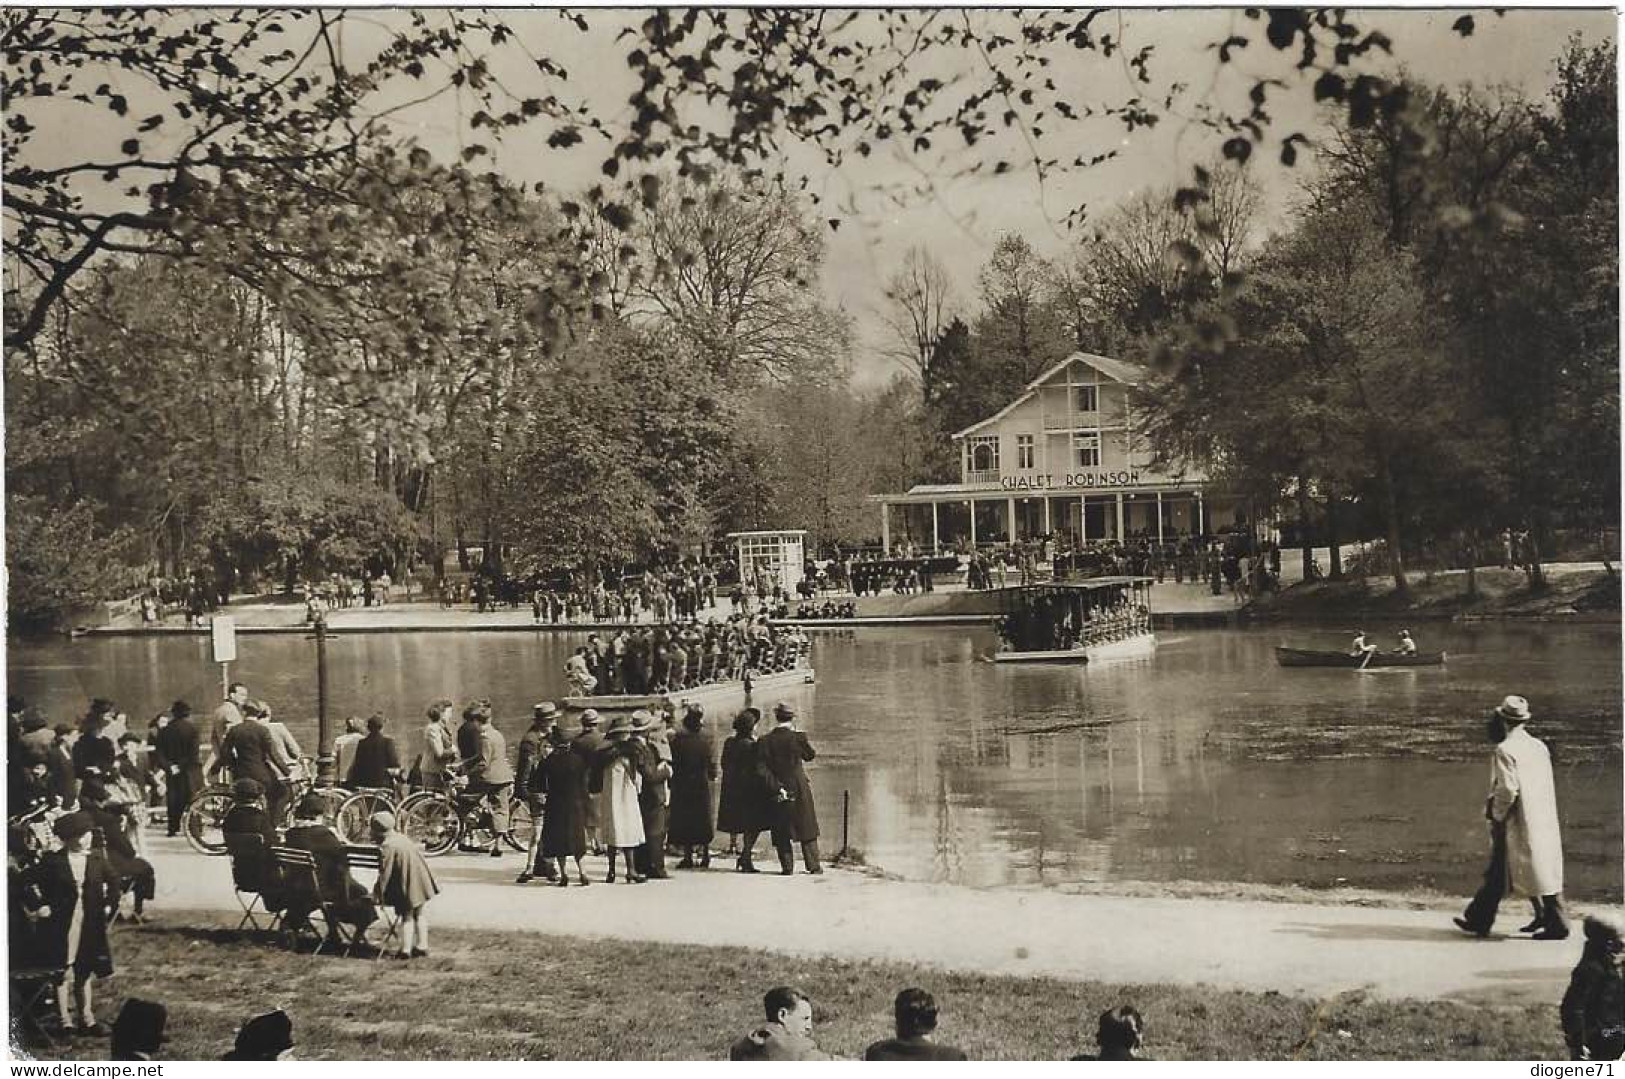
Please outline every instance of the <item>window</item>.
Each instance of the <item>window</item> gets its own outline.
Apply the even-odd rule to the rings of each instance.
[[[1072,387],[1074,406],[1074,411],[1078,413],[1095,413],[1098,409],[1098,387],[1093,385]]]
[[[999,440],[996,436],[980,436],[967,440],[966,450],[967,460],[967,470],[972,473],[991,473],[996,474],[999,468]]]
[[[1076,466],[1081,468],[1090,467],[1098,467],[1100,463],[1100,435],[1096,433],[1082,433],[1073,435],[1073,443],[1075,462]]]
[[[1021,470],[1032,470],[1035,466],[1034,439],[1033,435],[1017,435],[1017,451],[1018,457],[1017,468]]]

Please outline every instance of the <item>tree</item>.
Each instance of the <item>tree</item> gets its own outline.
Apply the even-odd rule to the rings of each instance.
[[[932,352],[945,329],[951,297],[951,285],[946,268],[925,247],[911,246],[906,253],[902,264],[888,281],[884,295],[886,303],[881,315],[891,335],[886,352],[905,366],[923,387]]]
[[[1036,254],[1024,238],[1014,233],[1000,236],[989,259],[979,274],[983,311],[976,324],[977,348],[1003,368],[1005,384],[1015,393],[1066,354],[1069,344],[1049,305],[1048,287],[1051,275],[1050,265]]]
[[[139,583],[140,574],[132,569],[130,548],[137,538],[132,529],[108,530],[99,523],[92,503],[83,500],[64,509],[41,498],[7,491],[7,598],[9,623],[14,629],[33,630],[47,628],[67,613],[88,606],[105,597],[120,594]]]

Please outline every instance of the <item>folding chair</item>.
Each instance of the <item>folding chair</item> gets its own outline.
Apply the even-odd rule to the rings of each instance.
[[[64,968],[42,968],[18,968],[10,971],[11,1008],[17,1044],[22,1044],[25,1038],[32,1034],[44,1046],[55,1050],[62,1043],[42,1021],[39,1011],[46,996],[54,989],[65,993],[67,972]]]
[[[279,845],[271,848],[287,902],[286,913],[282,920],[283,937],[290,948],[296,948],[301,932],[307,932],[317,939],[313,955],[320,954],[330,937],[340,935],[338,924],[329,903],[322,897],[317,861],[311,852]],[[326,932],[319,933],[311,923],[311,916],[320,913]]]
[[[258,932],[262,928],[256,919],[256,909],[269,918],[269,925],[265,929],[273,934],[279,929],[282,919],[282,912],[274,912],[264,905],[264,891],[276,883],[277,867],[268,850],[263,836],[251,834],[227,834],[225,838],[235,896],[244,914],[236,928],[239,933],[248,925]]]
[[[347,863],[350,869],[371,871],[374,875],[375,891],[377,878],[381,872],[380,852],[378,846],[348,845],[345,849]],[[378,906],[379,916],[386,930],[384,936],[376,945],[377,953],[375,960],[382,958],[387,946],[392,939],[398,942],[400,919],[389,905],[380,902]],[[363,930],[357,934],[360,943],[367,943]]]

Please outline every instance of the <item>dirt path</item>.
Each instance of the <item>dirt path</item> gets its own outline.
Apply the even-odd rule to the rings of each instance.
[[[1451,926],[1448,912],[1222,900],[1083,896],[1040,890],[990,890],[892,881],[834,869],[819,877],[742,876],[731,871],[675,872],[671,881],[606,885],[603,859],[588,859],[591,887],[559,889],[539,882],[520,887],[511,883],[522,859],[511,853],[499,861],[465,854],[433,862],[444,891],[429,908],[434,924],[701,945],[764,947],[793,954],[914,961],[957,970],[1136,983],[1199,984],[1318,997],[1359,989],[1387,998],[1445,999],[1489,1003],[1558,1002],[1581,949],[1579,932],[1560,944],[1515,938],[1522,903],[1509,903],[1503,912],[1501,936],[1482,941],[1464,936]],[[154,842],[159,891],[155,914],[171,909],[236,909],[225,858],[203,858],[171,840]]]

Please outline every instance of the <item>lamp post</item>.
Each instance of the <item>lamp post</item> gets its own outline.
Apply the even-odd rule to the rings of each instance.
[[[324,611],[316,611],[314,624],[317,664],[317,771],[319,780],[332,781],[335,762],[330,752],[331,741],[329,735],[328,709],[327,648],[327,625]]]

